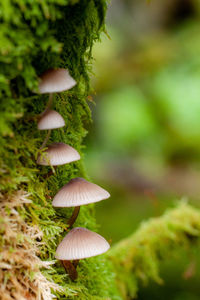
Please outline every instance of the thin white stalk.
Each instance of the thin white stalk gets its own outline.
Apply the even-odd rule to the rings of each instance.
[[[41,147],[39,148],[42,149],[45,147],[45,146],[49,138],[51,133],[51,129],[49,129],[46,137],[43,142]]]
[[[51,92],[49,95],[49,99],[47,103],[47,105],[45,111],[51,108],[53,100],[53,95]]]

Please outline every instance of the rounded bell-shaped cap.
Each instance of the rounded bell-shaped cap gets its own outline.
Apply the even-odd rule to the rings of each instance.
[[[66,144],[62,143],[54,143],[50,145],[49,145],[46,151],[45,151],[40,155],[38,157],[37,162],[39,165],[43,165],[47,166],[50,165],[54,166],[66,164],[71,162],[76,161],[80,159],[80,156],[78,152],[72,147]]]
[[[39,91],[41,94],[46,93],[53,93],[60,92],[71,89],[73,87],[76,85],[76,81],[71,77],[68,70],[66,69],[60,68],[58,69],[50,69],[41,75],[40,80],[39,87]]]
[[[80,227],[76,227],[71,230],[65,237],[62,241],[57,248],[55,257],[60,260],[73,260],[82,259],[94,256],[99,255],[107,251],[110,247],[109,243],[101,236],[100,235],[85,228]]]
[[[60,128],[65,126],[65,122],[63,118],[59,113],[54,110],[49,110],[49,109],[45,111],[44,111],[40,118],[38,122],[38,129],[41,130],[48,130],[53,129]]]
[[[105,190],[99,186],[93,183],[89,182],[82,178],[76,178],[71,180],[61,188],[55,196],[52,203],[54,207],[74,207],[88,204],[100,201],[106,199],[110,197],[110,194]]]

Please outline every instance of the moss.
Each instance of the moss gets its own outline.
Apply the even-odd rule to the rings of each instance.
[[[84,127],[85,123],[91,121],[91,116],[87,101],[87,97],[91,91],[89,79],[92,44],[98,40],[101,32],[104,28],[104,21],[106,6],[105,0],[84,0],[78,1],[56,0],[33,1],[25,0],[7,0],[0,3],[1,32],[0,45],[0,65],[1,69],[0,80],[0,109],[1,113],[0,120],[0,153],[1,177],[0,185],[2,193],[12,195],[19,190],[23,190],[28,193],[32,203],[19,209],[19,213],[29,227],[38,226],[43,233],[39,246],[39,256],[43,261],[54,260],[55,250],[59,242],[66,233],[67,228],[66,221],[72,210],[54,210],[51,205],[52,197],[59,188],[70,179],[77,176],[87,177],[84,168],[82,161],[73,163],[57,168],[55,174],[47,179],[44,179],[50,168],[36,165],[36,157],[45,134],[44,132],[39,132],[36,125],[37,115],[44,110],[48,97],[44,95],[37,95],[32,91],[37,90],[38,80],[37,76],[47,69],[54,67],[61,67],[68,68],[78,84],[72,90],[55,95],[53,107],[62,114],[66,122],[66,127],[53,131],[50,141],[61,141],[71,145],[81,153],[84,147],[83,140],[87,132]],[[81,262],[79,268],[80,277],[76,283],[71,282],[60,263],[56,262],[52,268],[43,271],[47,279],[63,287],[62,291],[53,291],[59,299],[109,299],[110,290],[115,288],[112,272],[108,268],[104,257],[99,257]],[[83,207],[75,225],[87,227],[92,230],[97,230],[94,214],[94,205]]]
[[[162,279],[159,274],[160,266],[162,262],[179,255],[181,249],[188,253],[192,253],[195,248],[199,249],[200,235],[200,211],[185,203],[181,203],[177,208],[168,211],[162,216],[143,223],[138,230],[129,237],[121,241],[113,247],[107,256],[107,259],[111,261],[117,275],[116,280],[123,299],[136,298],[137,296],[138,287],[140,283],[147,284],[152,280],[159,284],[163,283]]]
[[[1,299],[33,299],[41,297],[44,299],[48,300],[52,299],[51,294],[51,289],[57,291],[61,291],[61,288],[51,280],[48,280],[41,272],[41,268],[49,268],[51,263],[41,261],[37,256],[39,248],[41,244],[38,240],[42,238],[43,232],[36,226],[29,226],[18,213],[31,203],[27,193],[23,191],[18,191],[8,195],[0,195],[0,224],[1,228],[0,245],[1,254],[0,259],[0,283],[1,281],[0,289]]]
[[[18,299],[24,296],[25,290],[32,299],[40,296],[46,300],[51,298],[50,289],[60,299],[111,299],[118,300],[136,297],[139,281],[147,282],[150,278],[161,284],[159,269],[161,260],[166,259],[181,246],[188,250],[189,246],[196,246],[200,233],[200,212],[184,204],[160,218],[145,223],[134,235],[114,246],[108,254],[81,261],[78,267],[79,277],[76,282],[71,282],[60,263],[54,259],[55,249],[67,230],[66,221],[71,213],[70,209],[61,210],[52,208],[51,201],[56,191],[71,178],[78,176],[87,178],[82,160],[58,167],[53,175],[45,180],[45,176],[51,168],[36,165],[36,157],[46,133],[37,131],[37,115],[44,110],[48,96],[34,93],[37,89],[38,75],[51,67],[63,67],[68,68],[78,84],[72,90],[54,95],[54,108],[63,115],[67,126],[53,131],[50,141],[61,141],[69,144],[76,148],[83,158],[83,140],[86,134],[85,124],[91,121],[91,116],[87,101],[87,97],[91,91],[89,79],[91,69],[90,65],[92,57],[92,46],[104,29],[104,21],[106,6],[105,0],[45,0],[41,1],[19,0],[0,0],[0,20],[1,24],[0,41],[0,184],[1,193],[0,203],[3,208],[0,217],[1,228],[0,249],[9,256],[0,257],[0,280],[4,289],[0,295],[6,299]],[[82,226],[97,231],[98,227],[95,220],[94,205],[82,206],[76,226]],[[20,196],[21,204],[15,201],[15,205],[10,208],[10,198],[15,200],[20,190],[32,201],[27,204],[23,204],[24,198]],[[28,267],[23,261],[19,249],[32,249]],[[5,228],[11,228],[17,214],[18,231],[13,230],[14,240],[10,240]],[[19,285],[24,275],[26,279],[26,288]],[[46,261],[52,263],[53,259],[54,264],[46,269]]]

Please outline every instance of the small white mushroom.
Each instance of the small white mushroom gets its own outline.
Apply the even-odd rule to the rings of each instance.
[[[77,264],[80,259],[88,258],[94,256],[99,255],[107,251],[110,247],[109,243],[100,235],[85,228],[80,227],[76,227],[69,232],[58,246],[57,248],[55,257],[61,261],[70,277],[74,281],[78,276],[76,269]]]
[[[76,85],[76,81],[71,77],[68,70],[66,69],[61,68],[57,69],[50,69],[44,73],[40,76],[39,91],[41,94],[46,93],[53,93],[60,92],[71,89],[73,87]]]
[[[100,235],[85,228],[80,227],[76,227],[69,232],[64,238],[57,248],[55,257],[61,261],[66,271],[69,275],[72,280],[77,279],[78,275],[76,268],[80,259],[86,258],[94,256],[99,255],[107,251],[110,247],[109,243]]]
[[[48,130],[48,132],[46,137],[44,140],[40,149],[44,148],[50,136],[52,128],[53,129],[60,128],[64,126],[65,126],[65,122],[63,118],[59,113],[54,110],[51,110],[47,108],[42,114],[38,122],[38,129],[41,130]]]
[[[46,109],[48,109],[51,107],[53,99],[53,93],[62,92],[70,89],[76,85],[76,81],[71,77],[68,70],[63,68],[60,68],[56,69],[50,69],[45,72],[40,76],[39,87],[39,93],[42,94],[49,93],[49,100],[47,104]]]
[[[110,197],[110,194],[105,190],[99,186],[93,183],[89,182],[82,178],[75,178],[71,180],[61,188],[55,196],[53,200],[52,205],[55,207],[75,207],[74,211],[71,217],[68,221],[69,228],[70,227],[72,227],[79,213],[80,207],[81,205],[85,205],[96,202],[106,199]]]
[[[76,161],[80,159],[80,156],[78,152],[72,147],[66,144],[62,143],[54,143],[50,145],[49,145],[46,151],[39,155],[37,161],[38,164],[41,165],[50,166],[48,165],[54,166],[66,164],[71,162]]]
[[[109,243],[100,235],[85,228],[80,227],[76,227],[71,230],[64,238],[57,248],[55,257],[60,260],[77,260],[87,258],[94,256],[99,255],[107,251],[110,247]]]
[[[77,206],[84,205],[100,201],[106,199],[110,197],[110,194],[104,189],[97,185],[86,180],[82,178],[75,178],[71,180],[61,188],[55,196],[52,203],[54,207],[73,207]]]
[[[41,130],[49,130],[63,127],[65,126],[65,122],[63,118],[59,113],[54,110],[50,110],[48,109],[44,111],[40,118],[38,122],[38,129]]]
[[[75,227],[66,235],[62,241],[58,246],[55,257],[58,259],[63,260],[74,260],[86,258],[94,256],[99,255],[107,251],[110,247],[109,243],[100,235],[97,233],[81,227]]]

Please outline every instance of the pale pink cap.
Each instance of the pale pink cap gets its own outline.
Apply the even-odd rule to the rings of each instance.
[[[74,207],[88,204],[100,201],[106,199],[110,197],[110,194],[105,190],[99,186],[93,183],[89,182],[82,178],[75,178],[71,180],[61,188],[55,196],[52,205],[55,207]]]
[[[100,235],[85,228],[80,227],[76,227],[71,230],[65,237],[62,241],[57,248],[55,257],[60,260],[73,260],[82,259],[94,256],[99,255],[107,251],[110,247],[109,243]]]
[[[39,165],[43,165],[47,166],[50,165],[54,166],[66,164],[71,162],[76,161],[80,159],[80,156],[78,152],[72,147],[66,144],[62,143],[54,143],[50,145],[49,145],[46,151],[45,151],[40,155],[38,157],[37,162]]]
[[[46,93],[53,93],[60,92],[71,89],[73,87],[76,85],[76,81],[71,77],[68,70],[66,69],[60,68],[58,69],[50,69],[41,75],[40,80],[39,87],[39,91],[41,94]]]
[[[48,109],[42,114],[38,122],[38,129],[41,130],[46,130],[60,128],[65,126],[65,122],[63,118],[59,113],[54,110],[50,110]]]

